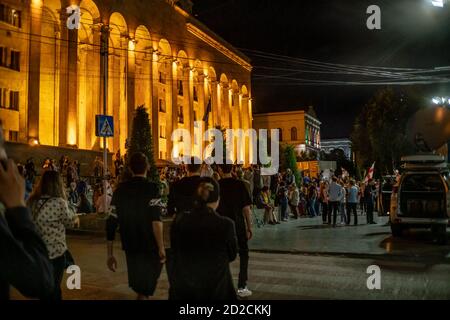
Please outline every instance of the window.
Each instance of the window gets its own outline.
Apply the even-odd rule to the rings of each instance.
[[[16,10],[12,9],[11,12],[12,15],[11,20],[12,20],[11,23],[13,25],[16,27],[20,28],[21,26],[21,11]]]
[[[159,81],[161,84],[165,84],[166,83],[165,76],[162,72],[159,72]]]
[[[6,102],[7,96],[7,89],[5,88],[0,88],[0,107],[2,108],[6,108],[7,106]]]
[[[161,125],[159,128],[160,136],[161,137],[159,138],[166,139],[166,133],[165,126]]]
[[[18,141],[18,132],[16,131],[9,131],[9,140],[7,141],[16,142]]]
[[[298,128],[294,127],[292,128],[291,129],[291,139],[292,141],[296,141],[298,140],[297,133],[297,129]]]
[[[19,92],[17,91],[10,91],[10,109],[18,111],[19,109]]]
[[[193,100],[196,102],[198,102],[198,97],[197,88],[195,85],[193,88]]]
[[[20,71],[20,52],[18,51],[11,50],[10,55],[10,65],[9,67],[14,70],[19,71]]]
[[[21,11],[12,8],[6,5],[2,4],[0,4],[0,21],[10,24],[16,27],[21,27]]]
[[[165,113],[166,112],[165,103],[163,99],[159,99],[158,104],[159,108],[159,112]]]
[[[180,124],[184,124],[183,106],[179,106],[178,115],[178,121]]]
[[[183,96],[184,95],[183,88],[183,84],[182,80],[178,80],[177,83],[177,91],[179,96]]]
[[[0,66],[6,67],[7,65],[7,48],[3,47],[0,47]]]

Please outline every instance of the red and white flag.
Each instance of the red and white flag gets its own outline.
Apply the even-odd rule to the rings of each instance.
[[[367,175],[365,179],[365,183],[367,183],[371,180],[373,179],[374,172],[375,168],[375,164],[374,162],[372,166],[369,170]]]

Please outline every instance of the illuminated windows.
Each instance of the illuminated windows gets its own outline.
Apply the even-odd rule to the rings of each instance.
[[[21,27],[21,11],[12,8],[7,5],[3,4],[0,4],[0,21],[4,22],[19,28]]]

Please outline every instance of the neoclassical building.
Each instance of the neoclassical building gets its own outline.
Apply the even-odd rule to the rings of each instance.
[[[345,156],[348,160],[353,160],[352,143],[350,139],[346,138],[343,138],[339,139],[326,139],[322,140],[322,150],[326,153],[330,153],[334,150],[342,150]]]
[[[114,117],[114,138],[108,139],[107,147],[110,152],[124,151],[131,128],[133,112],[137,106],[145,105],[150,113],[155,149],[160,159],[170,159],[172,149],[178,146],[170,140],[173,129],[184,128],[195,134],[194,122],[203,120],[209,101],[212,107],[207,127],[240,128],[252,128],[251,81],[252,67],[248,58],[193,17],[190,12],[192,5],[190,1],[142,0],[0,0],[0,117],[3,121],[6,140],[16,143],[98,151],[102,149],[102,142],[95,135],[95,115],[102,114],[106,86],[107,114]],[[67,22],[72,12],[67,13],[66,7],[77,5],[81,11],[81,19],[78,29],[69,30]],[[200,152],[200,146],[192,145],[191,155]]]
[[[280,136],[280,142],[287,144],[294,145],[298,156],[302,153],[319,152],[321,148],[321,123],[318,118],[313,107],[311,106],[302,110],[286,112],[279,112],[255,114],[254,117],[254,125],[255,129],[278,129]]]

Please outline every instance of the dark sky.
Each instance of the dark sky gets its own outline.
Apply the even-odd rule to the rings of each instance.
[[[322,134],[324,138],[349,136],[354,118],[365,103],[380,86],[328,86],[320,85],[308,86],[291,83],[287,86],[274,78],[261,79],[261,76],[286,75],[289,71],[271,71],[264,67],[275,67],[289,70],[293,66],[288,63],[261,59],[245,49],[256,50],[286,56],[332,63],[382,67],[411,68],[431,68],[450,65],[450,2],[445,9],[434,8],[425,0],[316,0],[312,1],[296,0],[285,1],[277,0],[194,0],[194,14],[214,31],[236,47],[242,49],[251,59],[254,66],[253,92],[255,112],[276,111],[285,111],[309,105],[314,106],[323,125]],[[366,29],[367,7],[373,4],[380,6],[382,29],[374,31]],[[420,85],[417,89],[427,95],[445,94],[450,95],[449,84]],[[311,73],[295,73],[293,77],[327,80],[337,80],[331,75],[323,74],[319,76]],[[338,78],[341,80],[355,80],[354,77]],[[304,66],[295,64],[297,70]]]

